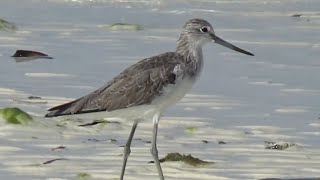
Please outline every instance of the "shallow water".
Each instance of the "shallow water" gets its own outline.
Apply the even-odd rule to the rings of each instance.
[[[167,51],[173,51],[182,25],[189,18],[200,17],[212,22],[217,35],[244,49],[253,52],[255,56],[251,57],[236,53],[212,43],[204,48],[205,67],[202,76],[190,93],[177,105],[166,112],[160,124],[158,145],[161,158],[171,151],[187,154],[206,160],[216,162],[212,167],[194,168],[178,162],[163,163],[164,174],[169,179],[240,179],[320,177],[319,143],[320,129],[319,111],[320,103],[320,62],[320,2],[316,0],[282,1],[277,0],[265,1],[248,0],[242,1],[223,0],[219,1],[93,1],[64,1],[60,0],[34,1],[13,1],[5,0],[0,3],[0,18],[16,23],[18,31],[14,33],[0,31],[0,107],[16,106],[34,115],[44,115],[48,108],[86,94],[99,87],[127,67],[141,59]],[[130,124],[108,125],[101,130],[97,128],[70,128],[65,130],[54,127],[24,127],[9,125],[0,125],[0,179],[74,179],[78,173],[88,173],[95,179],[117,179],[120,173],[122,148],[130,131]],[[156,179],[157,173],[154,165],[146,163],[152,159],[149,153],[149,144],[145,142],[151,139],[151,121],[139,125],[127,168],[126,179]],[[42,51],[55,59],[40,59],[27,62],[17,63],[10,56],[18,49]],[[144,31],[110,31],[104,25],[119,22],[143,24]],[[264,149],[264,141],[284,141],[297,145],[281,151]],[[30,96],[41,96],[45,103],[26,103],[20,102]],[[53,158],[68,158],[41,166],[35,166]],[[50,150],[60,145],[67,146],[62,150]],[[194,126],[196,130],[193,134],[185,130]],[[295,14],[302,14],[302,17],[290,17]],[[218,144],[222,140],[227,144]],[[116,138],[116,142],[109,141]]]

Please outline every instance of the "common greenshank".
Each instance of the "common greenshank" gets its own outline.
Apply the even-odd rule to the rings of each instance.
[[[159,55],[144,59],[129,67],[102,87],[87,95],[73,101],[51,108],[45,117],[68,116],[83,116],[104,118],[111,117],[118,117],[134,121],[128,140],[124,148],[123,163],[120,178],[122,180],[124,176],[127,160],[131,152],[130,148],[133,137],[138,124],[142,120],[153,119],[153,127],[151,151],[160,179],[164,180],[162,169],[159,162],[157,146],[157,137],[158,125],[161,114],[165,109],[179,101],[191,88],[200,75],[203,67],[203,61],[202,46],[210,42],[214,42],[231,49],[248,55],[253,56],[253,54],[237,47],[216,36],[211,24],[203,19],[190,19],[183,27],[180,37],[177,42],[176,52],[167,52]]]

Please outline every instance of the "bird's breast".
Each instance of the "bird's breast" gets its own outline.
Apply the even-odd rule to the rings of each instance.
[[[174,84],[169,84],[163,88],[160,95],[153,100],[151,104],[156,106],[160,109],[166,109],[168,106],[176,104],[179,100],[183,98],[187,92],[189,92],[195,82],[196,79],[189,76],[178,76]]]

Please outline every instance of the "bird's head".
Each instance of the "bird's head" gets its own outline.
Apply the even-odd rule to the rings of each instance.
[[[183,40],[185,39],[186,43],[192,44],[192,45],[197,47],[201,47],[205,44],[212,42],[216,43],[242,53],[253,56],[253,54],[240,48],[239,48],[216,36],[213,28],[211,24],[205,20],[201,19],[192,19],[188,21],[187,21],[183,28],[182,34],[180,39]]]

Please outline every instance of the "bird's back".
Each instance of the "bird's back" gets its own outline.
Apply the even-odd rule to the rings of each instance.
[[[167,86],[171,85],[176,83],[178,76],[182,75],[185,70],[185,66],[184,57],[175,52],[169,52],[142,60],[128,68],[110,81],[104,86],[89,94],[73,101],[49,109],[50,112],[45,117],[49,117],[96,112],[105,111],[111,111],[137,106],[149,104],[162,95]]]

